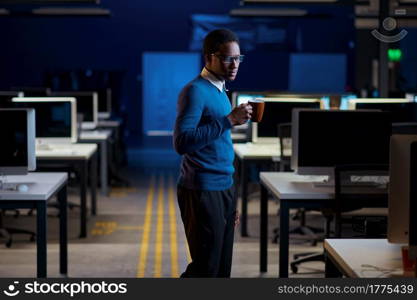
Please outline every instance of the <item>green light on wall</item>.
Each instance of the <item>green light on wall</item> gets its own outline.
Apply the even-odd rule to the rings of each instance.
[[[388,57],[389,61],[396,62],[402,61],[401,60],[402,56],[402,52],[401,49],[388,49]]]

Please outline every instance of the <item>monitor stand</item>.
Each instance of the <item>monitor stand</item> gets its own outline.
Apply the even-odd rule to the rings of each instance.
[[[42,142],[36,144],[36,150],[40,150],[47,151],[52,150],[51,146],[50,145],[46,143],[40,143]]]

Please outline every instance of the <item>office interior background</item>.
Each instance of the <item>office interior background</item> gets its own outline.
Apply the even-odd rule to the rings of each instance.
[[[229,28],[239,36],[241,52],[245,56],[235,81],[226,84],[232,104],[255,97],[319,99],[323,109],[336,110],[349,99],[404,99],[401,103],[417,101],[417,1],[409,0],[259,1],[255,0],[167,1],[120,1],[102,0],[56,1],[0,0],[0,95],[2,109],[8,107],[9,92],[22,92],[25,97],[75,97],[78,103],[84,92],[97,92],[99,112],[107,114],[107,118],[98,120],[93,128],[78,128],[78,143],[92,145],[92,153],[82,158],[90,165],[81,167],[63,158],[76,155],[78,148],[57,156],[48,153],[51,149],[37,149],[37,171],[66,173],[68,245],[67,262],[63,261],[59,222],[62,215],[56,206],[47,208],[47,243],[46,270],[40,270],[38,234],[34,235],[21,235],[7,229],[13,227],[36,232],[37,209],[6,206],[1,207],[0,277],[63,277],[178,277],[191,260],[177,204],[175,191],[180,161],[172,146],[172,132],[175,120],[177,97],[182,87],[199,74],[204,65],[201,53],[203,38],[210,31],[217,28]],[[245,160],[242,145],[254,145],[250,126],[233,131],[241,138],[236,138],[236,175],[239,209],[246,220],[236,230],[232,277],[325,277],[324,257],[309,262],[288,266],[282,244],[279,196],[269,193],[267,269],[262,265],[261,216],[262,172],[288,172],[292,168],[280,166],[277,143],[259,150],[269,153]],[[287,257],[290,263],[306,254],[322,254],[326,238],[334,236],[334,229],[320,230],[331,219],[319,209],[311,209],[307,206],[290,209]],[[387,239],[387,209],[374,220],[370,229],[372,237]],[[359,232],[350,224],[346,230],[350,237],[368,239],[366,228]],[[397,41],[383,41],[372,34],[374,29],[384,36],[400,36]],[[271,116],[270,131],[278,138],[278,125]],[[322,129],[334,135],[338,134],[330,121]],[[359,227],[365,226],[361,216],[352,222]],[[407,127],[407,135],[416,134],[414,125]],[[366,274],[377,276],[377,266]],[[414,121],[407,119],[406,123],[417,123],[417,114]],[[8,197],[1,195],[0,202]]]

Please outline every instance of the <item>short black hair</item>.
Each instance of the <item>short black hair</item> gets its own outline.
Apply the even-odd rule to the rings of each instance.
[[[204,56],[209,55],[218,51],[221,45],[230,42],[235,42],[239,44],[239,39],[235,33],[227,29],[217,29],[212,31],[207,34],[204,40],[203,48],[203,52]]]

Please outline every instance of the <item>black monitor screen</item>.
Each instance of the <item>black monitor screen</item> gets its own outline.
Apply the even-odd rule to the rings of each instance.
[[[77,114],[82,114],[83,116],[83,122],[94,122],[93,111],[94,111],[93,100],[93,94],[89,95],[75,95],[74,97],[76,98],[77,104]]]
[[[392,116],[392,123],[398,123],[417,122],[417,103],[410,102],[406,103],[356,103],[356,109],[376,109],[391,112]]]
[[[61,97],[72,97],[76,98],[76,102],[77,114],[82,114],[83,116],[83,122],[94,122],[94,93],[92,92],[76,92],[70,91],[66,92],[58,91],[60,92],[55,92],[51,93],[52,96]]]
[[[102,89],[98,91],[98,111],[101,112],[111,112],[111,89]]]
[[[0,150],[0,167],[23,167],[28,165],[27,142],[27,113],[24,109],[23,111],[0,111],[0,135],[2,140]]]
[[[23,92],[25,97],[48,97],[50,94],[50,90],[49,88],[37,87],[12,87],[12,90],[16,91],[20,91]]]
[[[34,108],[36,117],[36,137],[41,138],[71,138],[71,102],[52,102],[15,102],[15,106],[18,107]]]
[[[278,124],[285,123],[290,123],[292,119],[292,110],[295,108],[320,108],[320,103],[318,102],[265,102],[265,107],[263,116],[262,121],[258,123],[258,137],[278,137],[278,132],[277,128]]]
[[[334,167],[335,165],[356,164],[388,164],[389,160],[389,147],[391,131],[391,120],[390,113],[370,111],[299,111],[298,146],[298,167]]]

